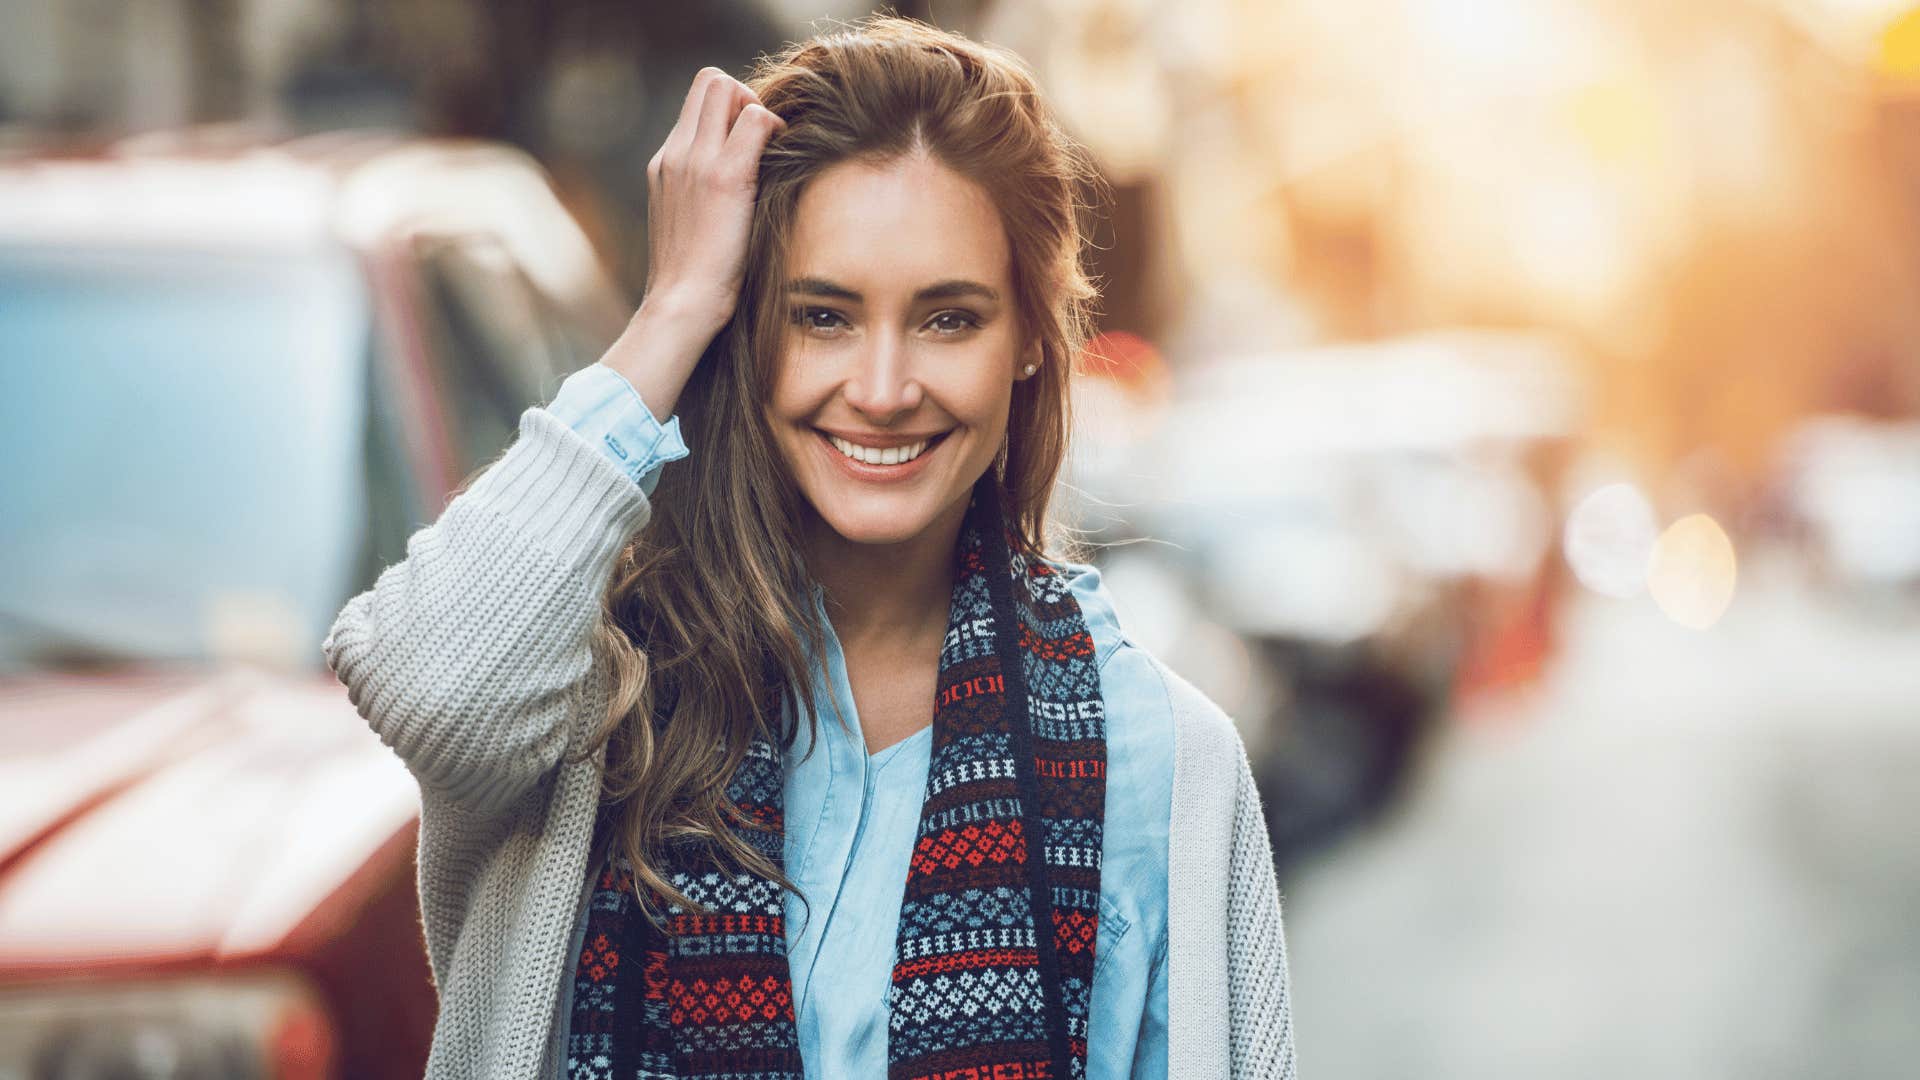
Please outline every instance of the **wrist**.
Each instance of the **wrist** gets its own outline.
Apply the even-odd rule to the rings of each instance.
[[[647,291],[629,323],[629,330],[650,337],[680,342],[697,357],[726,324],[732,313],[732,298],[707,295],[683,286],[671,286]]]
[[[625,378],[659,423],[665,423],[672,415],[680,395],[704,348],[704,342],[696,343],[665,325],[635,319],[600,358],[599,363]]]

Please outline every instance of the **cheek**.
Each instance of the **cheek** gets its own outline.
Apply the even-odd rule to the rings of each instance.
[[[930,388],[938,400],[945,402],[957,418],[985,433],[996,437],[1005,428],[1012,397],[1012,379],[1003,369],[1003,357],[995,354],[981,357],[965,366],[965,376],[948,381],[947,385],[938,389]]]
[[[766,409],[769,418],[775,421],[793,422],[803,420],[813,414],[830,394],[832,387],[810,385],[805,373],[819,368],[800,363],[789,353],[780,360],[776,367]]]

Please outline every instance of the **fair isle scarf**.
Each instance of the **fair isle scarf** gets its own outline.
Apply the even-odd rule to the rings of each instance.
[[[888,1002],[890,1079],[1081,1080],[1085,1071],[1088,1017],[1098,929],[1106,755],[1104,715],[1094,648],[1079,606],[1052,566],[1016,555],[1008,543],[998,488],[989,472],[976,489],[961,534],[939,674],[928,782],[904,889]],[[675,852],[668,878],[709,914],[668,905],[665,936],[640,914],[625,860],[610,859],[599,872],[577,969],[568,1046],[568,1080],[630,1080],[637,1077],[765,1079],[802,1077],[780,891],[768,878],[720,871],[691,847]],[[783,858],[782,758],[775,744],[755,742],[726,792],[762,828],[742,836],[777,866]]]

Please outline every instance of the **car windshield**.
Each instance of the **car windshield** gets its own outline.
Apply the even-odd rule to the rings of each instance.
[[[237,656],[297,667],[318,663],[320,639],[354,581],[366,517],[363,444],[370,314],[358,264],[345,252],[286,254],[82,250],[0,246],[0,609],[0,670],[127,660],[189,662]]]

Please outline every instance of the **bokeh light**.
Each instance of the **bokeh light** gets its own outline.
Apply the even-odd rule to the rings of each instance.
[[[1648,589],[1661,611],[1680,625],[1705,630],[1718,621],[1733,597],[1736,578],[1736,557],[1732,542],[1720,525],[1707,514],[1694,514],[1679,519],[1661,533],[1654,546],[1647,574]]]
[[[1568,565],[1583,585],[1604,595],[1628,599],[1639,594],[1646,585],[1649,561],[1658,532],[1652,507],[1637,487],[1624,481],[1604,486],[1584,497],[1569,516],[1565,532],[1564,553]]]

